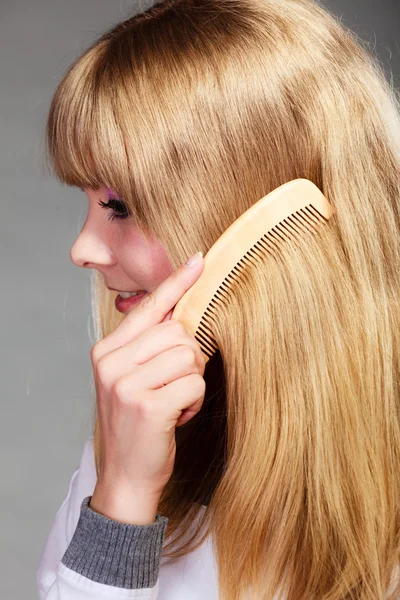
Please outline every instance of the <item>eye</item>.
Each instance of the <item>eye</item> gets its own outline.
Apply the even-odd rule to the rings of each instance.
[[[125,219],[129,217],[130,213],[125,204],[122,200],[116,199],[111,199],[106,203],[100,200],[98,203],[101,207],[112,210],[111,214],[108,216],[109,220],[113,220],[114,218],[121,219]]]

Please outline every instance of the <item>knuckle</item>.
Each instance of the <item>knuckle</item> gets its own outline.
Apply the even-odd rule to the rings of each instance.
[[[101,345],[100,341],[95,343],[92,347],[90,351],[90,357],[92,364],[96,364],[102,355]]]
[[[106,377],[107,369],[107,357],[105,356],[101,356],[95,363],[94,370],[97,378],[101,381],[105,381]]]
[[[193,379],[194,393],[198,395],[199,397],[203,395],[205,393],[206,387],[206,383],[203,377],[199,374],[193,374]]]
[[[135,404],[135,410],[137,417],[141,419],[142,421],[144,420],[148,420],[152,419],[155,412],[155,408],[151,402],[146,402],[143,400],[141,400]]]
[[[204,352],[203,354],[202,348],[199,342],[194,337],[195,341],[196,349],[196,353],[200,360],[199,361],[202,367],[205,367],[206,362]]]
[[[196,354],[194,350],[190,347],[186,345],[182,345],[177,348],[179,349],[178,350],[180,355],[180,360],[184,363],[190,366],[191,366],[196,363]]]
[[[184,326],[179,320],[172,319],[168,321],[167,322],[172,329],[175,335],[182,336],[186,333],[186,330]]]
[[[127,379],[122,377],[113,382],[111,387],[112,396],[122,402],[126,402],[129,399],[131,388]]]
[[[134,415],[135,420],[141,419],[141,421],[150,420],[153,418],[155,411],[154,403],[150,402],[148,395],[145,395],[143,390],[141,391],[140,396],[134,393],[132,387],[132,383],[127,377],[119,379],[114,389],[117,403],[123,408],[128,409],[131,415]]]

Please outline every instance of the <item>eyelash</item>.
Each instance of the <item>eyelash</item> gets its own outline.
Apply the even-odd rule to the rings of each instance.
[[[129,212],[125,204],[122,200],[114,199],[110,199],[108,203],[101,201],[97,203],[102,207],[107,209],[111,209],[113,212],[107,218],[112,221],[114,218],[120,219],[125,219],[129,217]],[[118,205],[124,207],[122,212],[117,209]]]

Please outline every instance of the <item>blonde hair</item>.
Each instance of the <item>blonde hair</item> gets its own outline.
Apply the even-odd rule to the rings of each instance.
[[[174,472],[162,495],[158,510],[169,518],[164,556],[172,559],[191,551],[211,533],[217,562],[220,600],[287,598],[291,600],[372,600],[400,598],[400,583],[392,577],[399,567],[400,534],[399,321],[400,271],[400,111],[399,96],[368,46],[318,3],[310,0],[182,0],[162,2],[124,21],[102,35],[76,59],[59,84],[51,104],[46,131],[51,166],[56,176],[68,185],[98,189],[103,183],[117,191],[131,210],[136,227],[162,241],[175,268],[200,248],[205,254],[228,226],[255,202],[280,185],[301,176],[315,182],[337,211],[321,235],[306,239],[248,271],[212,324],[219,350],[206,367],[207,390],[202,411],[186,425],[176,430],[177,452]],[[108,291],[98,273],[94,276],[93,305],[98,340],[110,333],[123,318],[114,308],[115,292]],[[97,473],[101,459],[101,443],[96,412],[94,434]]]

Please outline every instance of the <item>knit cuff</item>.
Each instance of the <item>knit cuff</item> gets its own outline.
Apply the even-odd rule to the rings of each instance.
[[[158,578],[162,548],[168,522],[168,518],[157,513],[155,523],[144,525],[126,524],[109,518],[91,509],[89,505],[92,496],[88,496],[82,501],[79,520],[71,541],[61,561],[68,568],[94,581],[119,588],[136,589],[150,588],[155,586]]]

